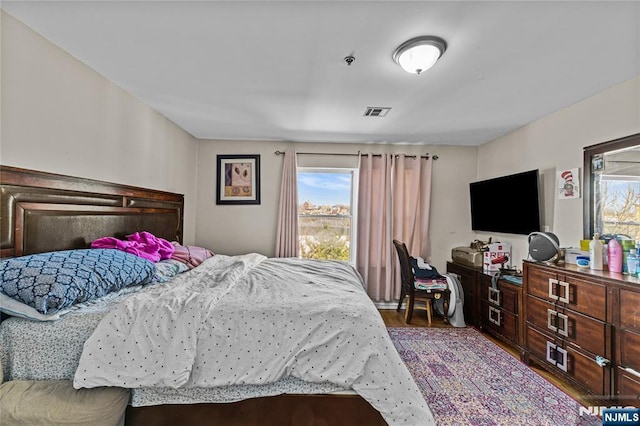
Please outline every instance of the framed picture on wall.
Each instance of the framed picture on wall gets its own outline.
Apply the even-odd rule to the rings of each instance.
[[[217,178],[216,203],[224,205],[260,204],[260,155],[217,155]]]
[[[571,199],[580,197],[579,172],[578,168],[557,171],[557,181],[558,199]]]

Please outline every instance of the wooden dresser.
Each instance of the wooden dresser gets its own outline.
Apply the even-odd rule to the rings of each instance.
[[[523,265],[524,356],[525,360],[536,363],[557,376],[564,379],[598,399],[612,400],[636,406],[640,404],[640,279],[606,271],[579,270],[575,265],[555,266],[525,261]]]
[[[480,324],[483,331],[487,332],[520,350],[523,343],[522,308],[522,286],[503,279],[497,280],[495,288],[492,284],[492,276],[484,273],[479,273],[480,292],[479,303],[479,308]]]
[[[452,262],[447,262],[447,272],[457,274],[460,278],[461,283],[464,290],[464,303],[463,307],[465,321],[467,325],[473,326],[502,340],[521,351],[524,342],[523,331],[522,301],[523,299],[521,286],[502,279],[498,280],[496,288],[492,288],[492,273],[484,273],[482,268],[476,268]]]

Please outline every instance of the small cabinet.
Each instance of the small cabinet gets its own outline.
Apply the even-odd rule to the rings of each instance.
[[[521,286],[509,282],[498,278],[495,287],[492,283],[492,276],[484,274],[480,274],[480,320],[483,330],[517,347],[522,346],[522,324],[521,320],[522,290]]]
[[[481,327],[478,315],[479,292],[478,277],[482,272],[482,268],[475,268],[452,262],[447,262],[447,273],[454,273],[458,276],[464,291],[464,300],[463,309],[465,321],[468,325],[475,326],[479,328]]]

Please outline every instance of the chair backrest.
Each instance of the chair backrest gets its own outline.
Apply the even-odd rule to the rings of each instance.
[[[397,240],[393,240],[393,243],[396,249],[398,256],[400,264],[401,272],[402,284],[405,289],[405,292],[413,292],[415,289],[414,285],[415,279],[412,268],[410,262],[410,256],[407,248],[405,244]]]

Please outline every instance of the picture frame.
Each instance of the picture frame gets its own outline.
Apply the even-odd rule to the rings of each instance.
[[[260,204],[260,155],[217,155],[216,204],[221,205],[243,205]]]
[[[558,199],[574,199],[580,197],[580,181],[579,168],[574,168],[563,170],[557,172],[556,185],[558,193]]]

